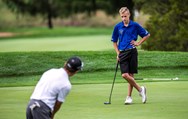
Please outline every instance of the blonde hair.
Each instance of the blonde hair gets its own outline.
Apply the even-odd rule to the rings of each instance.
[[[121,14],[125,12],[129,13],[130,15],[130,12],[128,8],[126,7],[122,7],[121,9],[120,7],[119,13]]]

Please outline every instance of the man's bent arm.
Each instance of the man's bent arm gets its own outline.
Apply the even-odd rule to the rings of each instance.
[[[55,106],[54,104],[54,109],[52,113],[52,119],[54,118],[55,114],[60,108],[62,104],[62,102],[56,101]]]

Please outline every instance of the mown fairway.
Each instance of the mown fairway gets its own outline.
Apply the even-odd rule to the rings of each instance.
[[[28,38],[16,39],[0,40],[0,52],[15,52],[20,51],[18,52],[33,51],[96,51],[107,50],[112,49],[112,45],[110,35],[89,35],[85,36],[73,36],[65,37],[61,37],[37,38]]]
[[[62,29],[58,29],[54,32],[50,30],[38,29],[25,30],[21,31],[15,30],[15,32],[22,35],[15,38],[6,38],[0,39],[0,119],[25,119],[25,110],[31,94],[35,85],[43,72],[50,68],[55,68],[62,67],[65,60],[69,57],[75,55],[80,56],[83,60],[85,65],[84,70],[73,77],[70,78],[73,85],[72,89],[61,109],[57,114],[55,119],[187,119],[188,115],[187,111],[188,109],[188,89],[187,91],[188,83],[188,52],[176,52],[144,51],[139,50],[139,73],[135,75],[136,79],[150,79],[148,80],[137,80],[138,83],[147,87],[148,101],[146,104],[142,104],[137,92],[134,89],[133,96],[134,104],[130,105],[124,105],[124,100],[127,93],[127,83],[121,77],[120,71],[118,70],[116,81],[112,98],[112,105],[103,105],[104,102],[108,101],[112,81],[114,74],[114,70],[116,62],[116,55],[110,41],[110,34],[111,30],[107,29],[98,30],[96,29],[87,29],[65,28],[62,33]],[[163,81],[163,79],[172,79],[176,77],[180,80],[173,80]],[[27,38],[26,34],[34,34],[28,38]],[[159,79],[161,80],[154,81],[151,79]]]
[[[143,85],[147,86],[148,92],[148,101],[146,104],[142,104],[140,98],[135,90],[134,90],[133,94],[134,104],[130,105],[124,105],[124,100],[127,90],[127,83],[119,83],[115,84],[114,90],[112,98],[112,105],[104,105],[103,103],[108,100],[109,92],[112,84],[93,84],[77,85],[73,85],[73,88],[65,103],[63,105],[61,109],[56,116],[56,119],[131,119],[176,119],[187,119],[188,115],[187,111],[188,109],[187,104],[188,106],[188,94],[187,96],[188,90],[187,91],[188,81],[171,81],[169,82],[154,82],[140,83]],[[25,109],[31,93],[34,87],[8,87],[6,88],[0,88],[0,96],[1,94],[0,103],[0,115],[1,119],[25,119]]]

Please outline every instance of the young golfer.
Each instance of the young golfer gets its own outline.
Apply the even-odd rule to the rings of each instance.
[[[115,25],[112,36],[112,40],[114,48],[117,54],[117,60],[118,60],[120,64],[121,74],[122,72],[122,77],[127,80],[128,84],[128,94],[125,100],[125,104],[131,104],[132,102],[133,101],[131,96],[132,94],[133,86],[137,90],[142,98],[142,102],[145,103],[146,103],[147,98],[146,95],[146,88],[143,86],[139,86],[135,81],[134,77],[134,73],[137,73],[138,62],[137,55],[138,55],[136,47],[142,44],[150,35],[147,30],[146,30],[137,23],[130,20],[130,14],[131,16],[129,9],[126,7],[122,7],[119,11],[120,17],[121,15],[122,22],[119,23]],[[138,42],[136,41],[138,36],[139,35],[142,39]]]
[[[72,57],[65,63],[63,68],[55,69],[51,69],[45,72],[44,73],[37,84],[30,98],[26,111],[26,118],[29,119],[53,119],[56,113],[60,108],[62,104],[65,100],[66,96],[67,96],[71,89],[71,84],[69,80],[69,77],[72,76],[82,69],[83,65],[82,61],[77,57]]]

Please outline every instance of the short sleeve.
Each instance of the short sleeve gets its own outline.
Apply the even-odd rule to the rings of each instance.
[[[148,31],[138,24],[137,23],[138,31],[138,35],[143,38],[144,37],[148,35],[150,33]]]
[[[59,93],[57,99],[58,101],[63,102],[65,101],[65,99],[69,93],[71,89],[71,86],[67,86],[63,88],[62,88]]]
[[[111,41],[113,42],[117,42],[118,40],[119,35],[118,34],[118,29],[117,24],[114,28],[112,35],[112,37]]]

